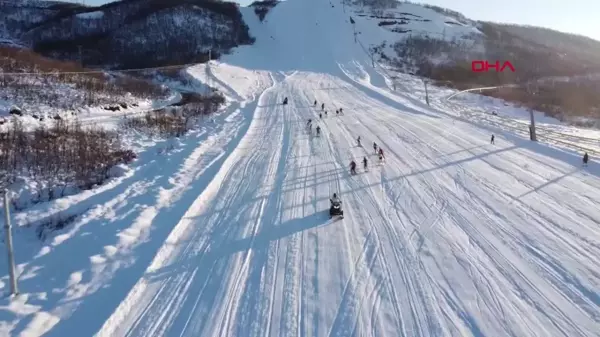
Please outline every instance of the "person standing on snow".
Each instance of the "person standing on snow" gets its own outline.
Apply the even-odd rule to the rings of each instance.
[[[376,155],[377,153],[377,145],[375,141],[373,144],[373,148]]]
[[[323,111],[324,109],[325,104],[323,102],[321,107]]]
[[[368,162],[366,157],[364,157],[363,160],[363,165],[365,170],[369,169],[368,168]]]
[[[360,147],[361,145],[361,138],[362,137],[358,136],[357,141],[358,146]]]
[[[356,163],[352,160],[350,164],[350,173],[352,174],[356,174]]]
[[[588,166],[589,157],[587,152],[586,152],[583,157],[583,166],[586,167]]]
[[[379,148],[379,158],[380,162],[383,162],[385,159],[383,152],[383,149],[381,148]]]
[[[316,108],[317,104],[317,100],[314,101],[314,105]]]
[[[495,139],[495,136],[492,134],[490,143],[492,144],[496,144],[494,143]]]

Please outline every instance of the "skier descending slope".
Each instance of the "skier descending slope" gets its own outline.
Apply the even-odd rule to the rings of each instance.
[[[367,171],[368,171],[368,161],[366,157],[363,158],[363,162],[364,170]]]
[[[352,160],[350,164],[350,172],[353,176],[354,175],[357,173],[356,170],[356,163]]]
[[[381,148],[379,148],[379,160],[381,164],[383,164],[385,160],[384,154],[383,153],[383,149]]]
[[[378,151],[378,147],[375,141],[373,144],[374,153],[376,154],[378,153],[377,149]]]

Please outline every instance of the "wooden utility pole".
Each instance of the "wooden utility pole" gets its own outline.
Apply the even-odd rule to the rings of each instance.
[[[429,98],[428,99],[428,94],[427,81],[424,79],[423,79],[425,91],[426,96],[425,99],[426,97],[426,102],[428,106],[430,105]]]
[[[529,109],[530,113],[530,127],[529,125],[530,131],[530,140],[533,141],[537,141],[535,126],[534,111],[533,109]]]
[[[537,141],[537,139],[535,127],[535,123],[534,112],[533,108],[529,108],[530,116],[530,124],[529,128],[530,134],[530,140],[533,141]],[[527,92],[531,94],[531,95],[535,95],[535,93],[531,88],[530,84],[528,82],[527,87]]]
[[[206,62],[205,68],[206,84],[206,95],[209,95],[211,91],[211,88],[210,83],[211,85],[210,78],[210,62],[212,58],[212,51],[213,50],[209,49],[208,54],[208,59]]]
[[[5,226],[6,243],[8,263],[10,287],[12,295],[18,295],[18,290],[16,276],[13,248],[12,231],[11,226],[9,208],[9,190],[3,190],[4,211],[5,219]]]

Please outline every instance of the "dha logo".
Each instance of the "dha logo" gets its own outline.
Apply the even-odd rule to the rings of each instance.
[[[475,60],[473,61],[472,62],[472,71],[475,72],[489,72],[490,68],[494,68],[497,72],[503,72],[505,68],[509,67],[512,72],[516,72],[514,67],[509,61],[505,61],[502,65],[502,67],[500,67],[500,61],[496,60],[495,63],[490,64],[487,60]]]

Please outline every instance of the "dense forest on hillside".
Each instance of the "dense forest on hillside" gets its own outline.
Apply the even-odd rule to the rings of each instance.
[[[254,42],[242,17],[237,4],[229,2],[198,0],[124,0],[97,7],[87,7],[57,3],[31,2],[0,2],[0,12],[9,14],[5,20],[0,20],[0,31],[6,38],[18,41],[43,55],[64,60],[76,61],[85,66],[120,68],[130,68],[156,66],[185,63],[203,62],[207,59],[209,49],[215,55],[229,52],[233,47]]]

